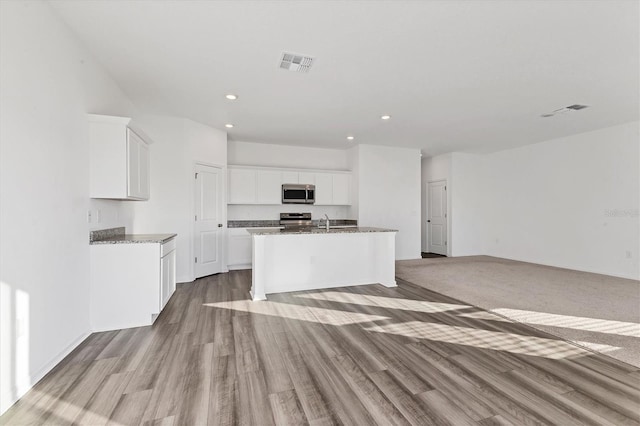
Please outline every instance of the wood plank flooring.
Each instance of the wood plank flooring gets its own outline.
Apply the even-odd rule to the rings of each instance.
[[[250,271],[235,271],[180,285],[154,326],[93,334],[0,418],[0,424],[13,425],[31,424],[214,425],[250,424],[257,425],[484,425],[636,425],[640,424],[640,371],[635,367],[589,351],[523,325],[505,321],[466,304],[404,282],[392,289],[374,285],[273,295],[265,302],[249,302]]]

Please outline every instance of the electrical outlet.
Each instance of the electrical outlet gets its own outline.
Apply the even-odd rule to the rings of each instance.
[[[93,211],[89,210],[87,212],[87,223],[92,223],[92,212]]]

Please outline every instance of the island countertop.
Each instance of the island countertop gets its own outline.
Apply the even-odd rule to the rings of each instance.
[[[396,230],[383,228],[369,227],[338,227],[327,230],[325,228],[309,227],[311,228],[293,229],[283,229],[265,228],[247,229],[247,232],[255,236],[262,235],[260,236],[273,235],[299,235],[312,234],[316,235],[329,234],[366,233],[393,232],[399,232]]]

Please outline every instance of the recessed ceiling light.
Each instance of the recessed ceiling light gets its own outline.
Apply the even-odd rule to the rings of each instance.
[[[228,128],[232,128],[235,126],[232,124],[228,123],[224,125],[226,126],[224,127]]]
[[[227,94],[225,97],[226,99],[231,100],[236,100],[238,99],[237,95],[231,94]]]
[[[350,141],[355,139],[354,136],[347,136],[347,140],[351,140]]]
[[[389,115],[382,115],[381,118],[383,120],[388,120],[392,117]]]

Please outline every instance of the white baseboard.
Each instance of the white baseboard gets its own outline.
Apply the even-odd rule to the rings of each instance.
[[[250,269],[252,268],[252,264],[239,264],[237,265],[228,265],[228,270],[241,270]]]
[[[596,274],[610,276],[620,278],[628,279],[637,281],[640,277],[627,274],[622,274],[614,272],[588,268],[578,268],[557,263],[543,262],[535,260],[518,258],[513,257],[501,256],[491,254],[487,254],[482,256],[487,256],[523,262],[552,267],[574,271],[591,273]]]
[[[195,277],[191,276],[178,276],[176,280],[177,283],[189,283],[194,281],[195,279]]]
[[[15,388],[15,392],[11,399],[9,404],[5,407],[0,407],[0,416],[5,412],[23,396],[48,373],[59,363],[85,340],[91,333],[90,331],[86,331],[76,338],[59,353],[36,372],[30,375],[29,380],[29,385]]]

